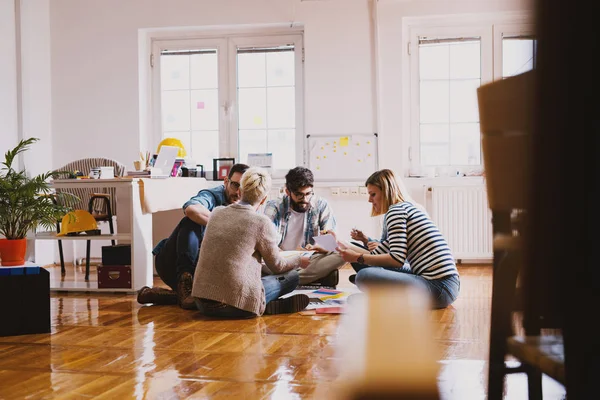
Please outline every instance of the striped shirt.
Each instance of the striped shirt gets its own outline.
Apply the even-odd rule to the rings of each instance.
[[[307,243],[314,244],[313,237],[319,235],[319,232],[325,230],[335,230],[336,224],[335,218],[331,209],[326,200],[314,195],[310,202],[310,206],[305,214],[306,216],[304,226],[305,228],[303,240],[300,246],[305,247]],[[281,246],[287,232],[287,225],[291,215],[290,204],[290,200],[288,196],[283,196],[282,198],[268,201],[263,212],[274,224],[276,228],[278,237],[278,246]]]
[[[396,261],[402,265],[408,264],[413,274],[421,276],[426,279],[431,280],[458,274],[454,258],[446,241],[433,221],[421,210],[408,202],[401,202],[391,206],[384,217],[384,230],[387,229],[387,236],[371,254],[390,254]]]

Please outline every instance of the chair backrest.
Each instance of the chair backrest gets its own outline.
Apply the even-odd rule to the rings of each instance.
[[[515,209],[527,209],[529,200],[531,163],[531,137],[535,115],[535,69],[519,75],[481,86],[477,91],[479,107],[480,125],[488,200],[490,209],[508,211]]]
[[[71,162],[56,170],[70,172],[77,170],[87,176],[92,168],[110,166],[114,167],[115,176],[120,177],[124,176],[126,168],[124,164],[114,160],[105,158],[86,158]],[[76,209],[88,210],[88,204],[91,197],[92,193],[105,193],[111,195],[111,210],[113,215],[117,215],[116,198],[115,188],[105,187],[107,188],[97,188],[93,189],[89,188],[61,189],[61,191],[70,193],[81,199],[74,204],[69,205]],[[95,206],[98,207],[97,211],[101,213],[106,213],[104,206],[104,202],[96,202]]]

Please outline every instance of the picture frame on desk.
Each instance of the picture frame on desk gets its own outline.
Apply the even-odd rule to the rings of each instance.
[[[232,167],[235,163],[235,158],[214,158],[213,161],[213,181],[222,181],[228,176],[230,171]]]

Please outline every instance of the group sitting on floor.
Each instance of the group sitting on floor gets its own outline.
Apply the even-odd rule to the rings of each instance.
[[[303,310],[310,301],[305,294],[290,294],[300,285],[336,287],[339,281],[338,269],[349,262],[357,273],[349,278],[362,291],[379,283],[389,283],[420,288],[428,294],[434,308],[444,308],[456,301],[460,288],[460,279],[452,253],[446,241],[423,207],[413,201],[399,179],[388,168],[375,172],[366,181],[368,200],[372,205],[372,216],[383,215],[383,230],[379,240],[367,237],[362,231],[353,230],[350,234],[355,244],[339,241],[335,252],[316,247],[313,237],[325,232],[336,235],[336,219],[328,202],[314,193],[314,176],[308,168],[300,167],[292,168],[286,176],[285,194],[276,200],[267,200],[271,187],[271,177],[265,169],[235,163],[221,186],[202,190],[183,205],[184,216],[170,236],[160,241],[153,251],[157,275],[172,289],[143,287],[138,293],[138,303],[161,305],[176,304],[185,309],[197,310],[206,316],[226,318],[249,318],[266,314],[294,313]],[[280,251],[301,250],[312,252],[284,258]]]

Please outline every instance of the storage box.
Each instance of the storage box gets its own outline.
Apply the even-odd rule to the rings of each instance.
[[[131,280],[131,265],[99,265],[97,269],[98,273],[98,288],[101,289],[122,288],[127,289],[131,289],[132,285]]]
[[[119,244],[112,246],[102,246],[102,265],[131,265],[131,244]]]
[[[50,321],[50,311],[49,272],[43,268],[37,267],[21,267],[14,271],[9,267],[0,267],[3,272],[0,276],[0,314],[2,318],[0,325],[0,336],[7,336],[42,333],[47,333],[51,332]]]

